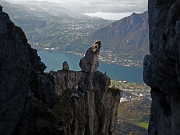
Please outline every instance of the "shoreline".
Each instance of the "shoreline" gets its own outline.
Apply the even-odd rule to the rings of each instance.
[[[101,55],[99,55],[100,59],[99,57],[99,61],[109,64],[114,64],[126,67],[137,67],[142,68],[143,67],[142,64],[136,63],[131,60],[125,59],[118,59],[123,62],[121,64],[119,61],[119,63],[115,61],[104,59],[103,58]],[[65,53],[74,55],[83,57],[85,53],[81,53],[70,51],[59,51],[53,48],[54,49],[46,49],[48,48],[40,49],[35,48],[33,49],[37,49],[37,51],[53,52]]]

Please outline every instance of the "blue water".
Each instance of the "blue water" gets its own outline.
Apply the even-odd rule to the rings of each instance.
[[[106,71],[107,71],[107,75],[112,79],[120,80],[125,81],[133,82],[138,83],[143,83],[142,74],[142,68],[138,67],[126,67],[114,64],[109,64],[102,62],[101,61],[98,70],[104,73]],[[79,66],[79,62],[82,57],[71,54],[57,52],[53,52],[39,51],[38,53],[41,58],[41,60],[45,63],[47,67],[46,71],[48,72],[51,70],[57,71],[58,70],[62,69],[62,63],[65,61],[67,61],[69,65],[70,69],[70,70],[74,70],[79,71],[81,70]]]

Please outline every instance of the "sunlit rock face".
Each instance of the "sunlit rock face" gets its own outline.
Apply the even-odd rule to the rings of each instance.
[[[99,64],[98,59],[99,52],[101,47],[101,41],[96,41],[87,51],[84,57],[80,61],[80,66],[82,71],[65,70],[64,66],[68,63],[64,62],[62,70],[58,70],[57,72],[52,71],[48,74],[53,78],[53,82],[55,89],[55,93],[60,96],[62,96],[69,91],[74,89],[74,93],[71,94],[71,98],[66,101],[71,103],[68,108],[70,108],[70,113],[73,117],[66,121],[66,128],[64,132],[69,135],[110,135],[114,134],[115,128],[116,118],[118,106],[120,99],[120,92],[115,93],[109,89],[110,84],[110,80],[109,76],[98,71],[97,70]]]
[[[85,55],[80,61],[79,65],[82,70],[82,71],[87,72],[93,72],[97,71],[98,65],[99,67],[98,56],[100,51],[101,45],[101,41],[97,41],[99,40],[95,41],[95,43],[89,48],[85,54]]]
[[[179,113],[180,105],[180,7],[179,0],[167,0],[163,1],[159,0],[149,0],[148,4],[149,20],[149,39],[150,41],[149,46],[150,54],[145,56],[144,61],[144,81],[147,85],[151,86],[151,90],[152,102],[150,119],[149,124],[149,130],[148,128],[149,135],[180,135],[180,111]]]

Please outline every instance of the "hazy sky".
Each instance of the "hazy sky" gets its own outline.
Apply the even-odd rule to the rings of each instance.
[[[48,1],[62,3],[74,3],[85,4],[90,3],[97,4],[112,5],[121,7],[125,9],[125,8],[129,10],[131,10],[135,12],[137,11],[141,11],[142,9],[142,12],[146,10],[147,10],[147,4],[148,0],[7,0],[5,1],[14,2],[23,2],[27,1],[25,2],[30,1]]]
[[[116,19],[118,20],[124,17],[128,16],[133,13],[131,12],[141,13],[147,10],[147,6],[148,0],[5,0],[10,2],[19,3],[33,1],[42,1],[55,2],[60,4],[58,5],[63,5],[63,6],[71,8],[74,7],[81,7],[82,10],[83,4],[85,8],[83,9],[86,9],[86,5],[91,5],[91,8],[89,9],[93,9],[93,12],[110,12],[108,13],[114,12],[119,14],[118,17],[116,16],[113,18],[111,18],[111,16],[114,17],[110,14],[104,14],[99,13],[94,16],[103,17],[104,15],[104,19],[108,19],[109,18],[114,20]],[[93,16],[95,15],[91,14],[87,14]],[[101,11],[97,11],[98,8]],[[89,13],[92,13],[90,12],[92,11],[88,12]],[[94,8],[94,9],[92,8],[93,6]],[[74,8],[77,9],[79,8]]]

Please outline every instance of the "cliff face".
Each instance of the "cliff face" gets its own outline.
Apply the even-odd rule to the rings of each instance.
[[[61,120],[64,121],[65,125],[66,125],[64,129],[65,134],[70,135],[101,135],[99,134],[105,135],[109,135],[113,134],[115,129],[114,130],[116,120],[117,110],[120,98],[120,96],[119,91],[116,92],[105,86],[103,82],[107,83],[108,82],[109,84],[110,78],[105,75],[99,72],[92,73],[93,78],[94,82],[89,82],[86,77],[89,77],[88,73],[79,72],[73,71],[67,71],[59,70],[59,71],[52,73],[53,72],[49,73],[54,76],[55,88],[59,88],[63,87],[63,89],[56,89],[57,94],[61,94],[59,96],[62,104],[65,104],[65,110],[67,109],[68,114],[61,117]],[[77,82],[73,84],[75,85],[69,84],[60,85],[61,80],[60,76],[64,76],[62,77],[68,81],[66,82],[71,82],[71,75],[77,76]],[[91,89],[90,87],[90,83],[92,83]],[[59,90],[63,90],[61,92],[57,91]]]
[[[49,89],[48,87],[51,87],[52,83],[43,75],[43,71],[46,67],[40,60],[37,54],[37,50],[32,49],[28,43],[24,33],[21,28],[14,25],[11,21],[6,13],[0,11],[0,72],[0,109],[1,107],[0,114],[0,134],[4,134],[8,135],[15,134],[27,134],[33,132],[36,122],[35,107],[27,98],[29,93],[34,92],[34,96],[38,98],[43,101],[50,106],[52,106],[54,101],[54,95],[53,89]],[[47,83],[45,84],[49,86],[46,88],[43,83]],[[37,91],[41,91],[40,93]]]
[[[148,6],[149,16],[149,34],[150,42],[149,46],[150,50],[150,55],[146,55],[144,59],[144,80],[147,85],[151,86],[151,90],[152,102],[150,119],[148,133],[149,131],[149,135],[180,135],[180,115],[179,111],[180,105],[180,53],[180,32],[179,34],[180,28],[180,0],[167,0],[163,1],[159,0],[149,0]]]
[[[93,46],[88,49],[85,57],[81,60],[80,65],[83,71],[70,71],[67,62],[63,62],[63,69],[56,72],[44,73],[46,67],[44,63],[42,63],[40,58],[37,54],[37,51],[31,47],[28,43],[25,35],[21,28],[14,25],[9,18],[8,14],[0,11],[0,87],[0,134],[5,135],[14,135],[18,134],[22,135],[37,134],[57,134],[76,135],[85,134],[90,135],[95,134],[100,135],[98,134],[110,135],[114,133],[114,128],[118,103],[120,99],[120,92],[107,87],[110,85],[110,78],[106,75],[98,71],[97,72],[98,64],[98,54],[101,47],[101,42],[97,41]]]
[[[82,70],[81,72],[74,71],[70,71],[67,67],[67,63],[63,65],[63,69],[56,72],[50,71],[49,75],[53,77],[54,81],[55,89],[56,94],[60,96],[65,96],[67,100],[61,102],[66,102],[69,109],[70,117],[62,117],[66,124],[65,133],[69,135],[94,135],[94,134],[98,135],[102,134],[103,135],[110,135],[114,133],[114,130],[117,112],[118,104],[120,99],[120,95],[119,91],[113,91],[113,89],[109,88],[110,83],[110,79],[107,75],[97,71],[98,65],[98,56],[101,46],[101,41],[96,41],[93,46],[88,49],[84,57],[81,59],[79,64]],[[66,94],[69,91],[71,91],[71,95]]]

